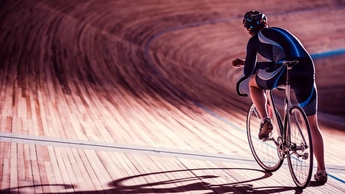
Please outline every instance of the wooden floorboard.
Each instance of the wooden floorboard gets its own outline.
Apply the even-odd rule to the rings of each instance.
[[[250,37],[242,27],[242,15],[253,8],[266,12],[271,26],[283,26],[298,36],[311,55],[344,49],[345,37],[345,25],[341,22],[345,8],[345,2],[316,0],[292,1],[277,0],[251,1],[245,4],[240,0],[202,0],[198,1],[168,0],[150,1],[101,0],[73,1],[28,0],[23,1],[0,1],[1,12],[0,49],[0,193],[81,193],[85,194],[138,193],[345,193],[345,157],[343,153],[345,132],[344,85],[344,54],[315,59],[316,81],[318,86],[320,127],[324,137],[326,166],[329,174],[327,185],[318,185],[313,179],[309,186],[302,191],[295,186],[285,161],[280,169],[272,173],[263,171],[255,161],[248,146],[245,128],[246,113],[251,103],[249,98],[240,98],[235,91],[235,85],[243,70],[230,67],[231,60],[245,56],[245,45]],[[221,64],[215,72],[211,72],[212,65]],[[317,170],[315,160],[313,174]]]
[[[271,193],[290,193],[301,192],[295,186],[290,176],[286,161],[277,172],[271,173],[261,170],[257,165],[254,160],[241,162],[235,160],[221,161],[214,160],[185,158],[181,157],[173,158],[166,156],[112,152],[73,148],[68,146],[64,147],[48,146],[20,143],[3,143],[7,145],[8,151],[4,151],[5,155],[2,174],[2,189],[11,188],[11,192],[58,193],[62,192],[73,193],[87,193],[95,191],[102,193],[115,193],[119,192],[138,193],[210,193],[241,193],[248,192]],[[310,193],[326,192],[335,193],[344,192],[343,183],[329,176],[329,182],[324,186],[318,186],[313,180],[304,191]],[[344,177],[344,170],[329,164],[329,173],[339,179]]]

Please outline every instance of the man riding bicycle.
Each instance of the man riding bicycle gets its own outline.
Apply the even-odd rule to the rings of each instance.
[[[244,67],[244,75],[247,77],[252,76],[249,82],[250,94],[251,98],[257,109],[262,120],[259,136],[260,140],[268,137],[273,128],[271,121],[267,113],[267,101],[263,90],[271,90],[281,85],[285,85],[286,74],[282,62],[296,60],[300,62],[290,71],[291,87],[294,91],[299,105],[306,113],[310,126],[312,137],[314,153],[318,164],[317,171],[313,178],[318,182],[324,185],[327,181],[327,174],[325,170],[324,157],[324,151],[323,138],[318,125],[317,114],[317,90],[315,82],[315,69],[313,61],[309,54],[298,39],[288,31],[282,28],[276,27],[269,27],[267,21],[267,17],[262,13],[258,11],[249,11],[244,15],[243,24],[246,29],[252,37],[249,40],[247,46],[247,52],[245,60],[238,58],[231,63],[236,67]],[[257,62],[257,53],[270,61],[264,62]]]

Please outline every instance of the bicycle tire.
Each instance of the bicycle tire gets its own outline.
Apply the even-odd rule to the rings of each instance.
[[[298,106],[293,106],[289,113],[290,119],[290,124],[289,129],[291,130],[286,130],[286,135],[287,145],[290,145],[290,150],[287,158],[290,171],[293,180],[298,187],[303,188],[307,187],[310,182],[312,174],[313,162],[313,149],[312,138],[309,124],[306,116],[303,110]]]
[[[258,135],[260,127],[261,120],[257,110],[254,104],[250,108],[247,113],[246,127],[247,131],[248,142],[253,156],[260,167],[267,171],[272,172],[278,170],[281,166],[283,162],[284,158],[280,158],[278,154],[278,150],[276,145],[273,141],[269,140],[267,141],[263,141],[258,138]],[[275,110],[275,114],[276,114],[279,121],[276,122],[272,120],[274,127],[272,134],[272,138],[278,138],[278,134],[279,134],[278,130],[281,124],[281,120],[279,114],[277,110]]]

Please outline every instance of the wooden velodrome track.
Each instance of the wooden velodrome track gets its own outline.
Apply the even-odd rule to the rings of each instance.
[[[344,63],[345,27],[343,16],[345,12],[345,0],[320,0],[290,1],[277,0],[257,1],[227,0],[92,0],[84,1],[16,0],[0,0],[0,93],[0,193],[247,193],[345,193],[345,182],[344,125],[345,111],[343,97],[345,93]],[[286,163],[277,171],[272,173],[264,172],[255,162],[250,152],[245,133],[245,115],[250,103],[250,99],[238,97],[235,92],[235,84],[243,70],[231,68],[231,60],[245,55],[245,46],[249,36],[241,26],[241,18],[245,12],[252,9],[259,9],[267,14],[271,26],[279,25],[286,28],[298,36],[315,59],[319,99],[320,122],[325,142],[325,155],[329,176],[328,184],[321,186],[312,181],[308,187],[302,191],[296,188],[291,178]],[[210,67],[220,63],[220,67],[212,75]]]

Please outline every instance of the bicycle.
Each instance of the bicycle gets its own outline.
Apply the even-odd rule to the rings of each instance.
[[[265,90],[268,102],[267,105],[268,115],[271,119],[273,126],[273,130],[268,138],[261,140],[259,140],[258,136],[261,120],[257,110],[254,104],[252,104],[247,113],[246,128],[249,145],[252,153],[259,166],[265,170],[271,172],[278,170],[282,165],[285,158],[287,158],[290,173],[294,182],[298,187],[303,189],[309,185],[312,173],[313,161],[313,150],[311,133],[308,121],[303,109],[296,105],[293,105],[290,98],[290,91],[291,87],[289,77],[289,72],[299,61],[285,61],[283,64],[286,69],[286,83],[285,88],[281,87],[276,88],[279,90],[285,90],[283,115],[284,120],[281,119],[281,115],[276,107],[272,92],[272,90]],[[248,87],[249,77],[242,77],[237,83],[236,89],[239,96],[247,97],[250,91],[243,88]]]

